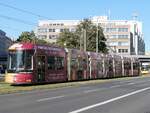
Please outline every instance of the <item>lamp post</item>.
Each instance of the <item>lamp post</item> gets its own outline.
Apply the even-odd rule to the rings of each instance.
[[[84,51],[86,51],[86,29],[83,30],[84,38]]]
[[[98,53],[98,29],[99,31],[98,26],[98,17],[97,20],[97,26],[96,39],[96,53]]]
[[[86,45],[87,42],[86,29],[82,29],[82,31],[80,37],[80,50],[82,50],[86,51],[87,47],[87,43]]]
[[[97,24],[97,28],[96,39],[96,53],[98,53],[98,26]]]
[[[79,36],[80,38],[80,50],[82,50],[82,44],[83,32],[82,34],[83,28],[81,31],[81,35]]]

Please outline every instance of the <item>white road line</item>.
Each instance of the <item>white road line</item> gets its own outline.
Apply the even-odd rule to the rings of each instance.
[[[148,87],[143,89],[137,90],[135,91],[121,96],[107,100],[106,101],[95,104],[82,108],[74,111],[68,112],[69,113],[79,113],[93,108],[104,105],[111,102],[124,98],[138,93],[145,91],[150,89],[150,87]]]
[[[137,83],[128,83],[128,85],[132,85]]]
[[[62,96],[51,97],[49,98],[45,98],[37,100],[37,102],[39,102],[51,100],[58,99],[64,97],[66,97],[62,95]]]
[[[83,91],[83,93],[87,93],[99,91],[102,89],[91,89],[93,90],[89,90]]]
[[[121,81],[118,83],[124,84],[129,83],[129,81]]]
[[[115,86],[110,86],[110,88],[115,88],[123,86],[124,85],[113,85]]]

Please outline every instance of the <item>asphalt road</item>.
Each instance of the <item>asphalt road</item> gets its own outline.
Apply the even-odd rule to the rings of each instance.
[[[0,95],[0,113],[150,113],[150,77],[135,77],[125,80],[119,80],[111,81],[103,83],[89,85],[85,85],[78,87],[65,88],[53,90],[43,90],[12,94]]]

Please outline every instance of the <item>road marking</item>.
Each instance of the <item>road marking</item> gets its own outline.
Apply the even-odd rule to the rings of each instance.
[[[74,111],[68,112],[71,113],[79,113],[93,108],[104,105],[111,102],[124,98],[138,93],[145,91],[150,89],[150,87],[148,87],[143,89],[137,90],[135,91],[121,96],[107,100],[99,103],[95,104],[85,107],[82,108]]]
[[[109,87],[111,88],[115,88],[123,86],[124,85],[115,85],[113,86]]]
[[[118,83],[124,84],[125,83],[129,83],[131,81],[121,81]]]
[[[45,98],[37,100],[37,102],[40,102],[50,100],[58,99],[64,97],[66,97],[62,95],[62,96],[51,97],[49,98]]]
[[[128,83],[128,85],[132,85],[137,83]]]
[[[88,90],[82,92],[84,93],[88,93],[93,92],[100,91],[100,89],[91,89],[93,90]]]

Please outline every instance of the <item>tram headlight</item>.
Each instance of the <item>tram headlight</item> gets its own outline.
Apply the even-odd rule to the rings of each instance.
[[[13,81],[16,82],[17,80],[17,79],[14,75]]]
[[[26,82],[31,82],[31,79],[27,79]]]

